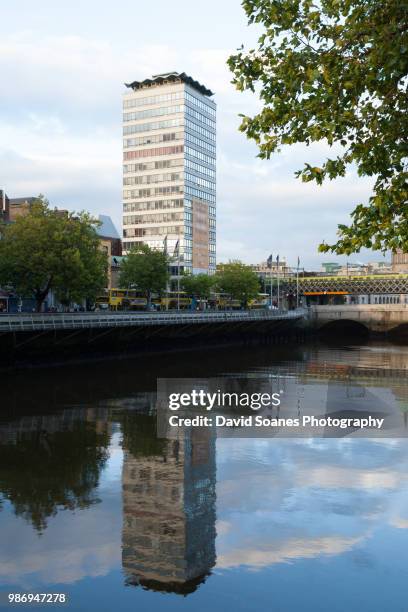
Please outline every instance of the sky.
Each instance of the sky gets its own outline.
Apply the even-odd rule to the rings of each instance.
[[[254,143],[238,130],[240,113],[253,115],[261,105],[254,94],[238,92],[232,84],[226,60],[241,44],[252,49],[260,32],[259,26],[247,26],[245,14],[238,0],[208,0],[204,3],[181,0],[145,2],[138,0],[72,0],[68,3],[51,0],[13,0],[0,6],[2,33],[0,40],[0,185],[11,198],[45,194],[53,206],[72,210],[111,215],[117,227],[121,230],[122,198],[122,95],[125,83],[170,71],[185,72],[214,91],[217,104],[217,260],[239,259],[251,264],[263,261],[272,253],[294,265],[299,255],[302,268],[317,269],[323,261],[345,262],[347,258],[316,253],[320,241],[335,242],[337,224],[346,222],[356,204],[368,201],[372,181],[357,176],[352,169],[345,177],[321,186],[301,183],[293,174],[307,162],[318,166],[331,152],[323,142],[311,147],[297,145],[285,148],[269,160],[260,160]],[[351,257],[350,262],[381,261],[383,255],[366,251]]]

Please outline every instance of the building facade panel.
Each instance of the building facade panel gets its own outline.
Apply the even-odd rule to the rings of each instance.
[[[404,253],[402,250],[398,250],[392,254],[392,271],[399,273],[408,273],[408,253]]]

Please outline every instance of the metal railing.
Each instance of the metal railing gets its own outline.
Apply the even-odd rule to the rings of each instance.
[[[0,332],[7,332],[74,329],[147,326],[168,325],[184,325],[189,324],[241,322],[294,319],[304,317],[304,309],[300,309],[292,311],[274,310],[247,311],[176,312],[124,312],[78,313],[26,313],[0,314]]]

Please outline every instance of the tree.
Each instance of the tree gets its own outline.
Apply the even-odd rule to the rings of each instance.
[[[314,181],[320,186],[325,179],[344,176],[348,165],[355,164],[359,175],[375,177],[374,191],[367,204],[357,204],[351,215],[351,225],[338,225],[338,240],[334,245],[320,244],[319,251],[349,254],[364,247],[379,250],[408,250],[407,166],[408,140],[407,91],[408,53],[408,10],[406,2],[399,0],[288,0],[244,0],[243,5],[250,23],[263,24],[264,31],[258,40],[257,48],[246,52],[242,48],[228,60],[237,90],[258,90],[264,108],[254,117],[243,117],[240,129],[258,144],[261,158],[268,158],[283,145],[324,141],[331,147],[336,144],[340,152],[316,168],[308,164],[295,174],[304,181]]]
[[[204,274],[199,274],[195,275],[189,274],[185,274],[181,280],[182,287],[185,292],[189,295],[193,296],[199,299],[207,299],[210,297],[215,281],[215,277]]]
[[[0,284],[12,287],[17,294],[23,297],[36,297],[37,311],[41,311],[42,305],[52,289],[60,301],[65,304],[87,298],[94,299],[100,289],[106,286],[107,258],[100,248],[100,240],[95,229],[98,223],[86,213],[68,213],[50,209],[47,201],[42,195],[32,205],[30,212],[26,215],[18,217],[15,222],[2,227],[0,243]]]
[[[169,440],[157,437],[157,417],[146,414],[136,414],[131,411],[125,410],[117,415],[120,422],[123,438],[123,448],[135,457],[166,456]]]
[[[248,301],[254,298],[258,295],[260,289],[260,285],[258,277],[251,267],[239,261],[230,261],[229,263],[220,265],[216,274],[216,283],[218,288],[231,296],[231,298],[239,300],[247,308]]]
[[[13,504],[16,515],[25,517],[41,534],[45,529],[49,518],[56,515],[59,510],[68,509],[73,511],[91,506],[99,500],[96,493],[100,475],[108,458],[109,434],[105,431],[101,432],[97,431],[95,424],[82,420],[78,420],[58,431],[47,431],[41,426],[32,431],[21,433],[17,428],[14,432],[18,442],[0,444],[0,495]],[[54,415],[54,428],[58,420],[58,416]]]
[[[150,309],[152,293],[161,293],[166,287],[169,279],[168,268],[168,256],[163,252],[151,248],[145,244],[141,244],[134,248],[128,255],[121,265],[120,282],[121,287],[127,288],[134,287],[138,289],[146,295],[148,309]]]

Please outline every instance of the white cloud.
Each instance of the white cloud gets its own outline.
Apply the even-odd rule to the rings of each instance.
[[[396,489],[401,485],[401,481],[406,479],[404,475],[396,471],[385,469],[380,469],[372,470],[346,467],[330,466],[322,466],[310,467],[306,470],[299,470],[296,475],[297,486],[308,487],[342,488],[356,489],[358,490],[385,489],[391,490]]]
[[[10,84],[2,90],[0,125],[1,184],[11,197],[44,193],[57,205],[71,209],[86,208],[91,211],[111,214],[118,226],[121,222],[121,98],[123,83],[169,69],[182,69],[215,90],[218,107],[218,259],[239,258],[250,263],[264,258],[271,252],[279,253],[293,263],[299,253],[306,265],[316,265],[328,257],[316,255],[317,244],[323,239],[334,240],[337,224],[345,221],[355,204],[368,199],[370,183],[353,175],[320,188],[312,184],[304,184],[294,178],[294,171],[302,167],[304,162],[320,163],[329,153],[322,143],[308,148],[302,146],[288,147],[268,161],[257,160],[257,147],[238,131],[240,113],[253,114],[260,103],[251,93],[238,93],[231,83],[231,76],[225,61],[234,48],[231,39],[238,46],[241,34],[227,31],[223,39],[209,36],[205,48],[201,37],[192,47],[162,22],[159,15],[158,31],[163,32],[159,44],[150,44],[141,31],[137,41],[69,32],[40,35],[28,26],[2,36],[0,43],[0,71],[3,83]],[[244,23],[241,7],[233,17]],[[138,30],[144,29],[142,14]]]
[[[230,532],[233,527],[233,525],[229,522],[220,520],[216,522],[216,532],[218,536],[221,536],[225,535]]]
[[[55,583],[70,584],[89,576],[104,576],[120,563],[121,554],[120,545],[120,531],[121,517],[111,510],[107,510],[100,506],[94,506],[89,510],[76,514],[66,511],[60,511],[49,524],[47,529],[40,538],[29,525],[6,516],[3,528],[8,537],[3,542],[2,552],[0,556],[0,578],[4,583],[17,585],[29,589],[34,585]]]
[[[393,517],[392,517],[390,521],[390,525],[396,528],[401,529],[408,529],[408,518],[404,518],[397,516]]]
[[[276,563],[286,563],[298,559],[313,558],[321,556],[327,556],[338,555],[350,550],[363,541],[363,537],[352,537],[328,536],[326,537],[289,539],[283,542],[275,542],[263,543],[262,546],[254,548],[233,548],[217,556],[217,569],[228,569],[244,565],[254,569],[260,569]]]

